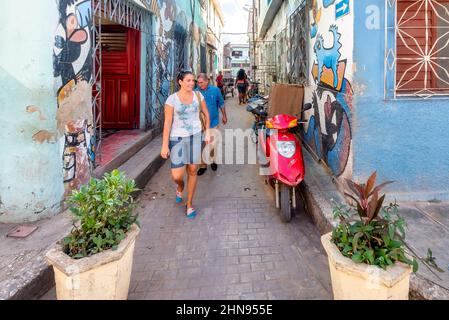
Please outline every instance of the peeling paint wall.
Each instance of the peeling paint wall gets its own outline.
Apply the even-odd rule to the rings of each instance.
[[[59,150],[56,120],[57,105],[55,91],[51,50],[58,19],[58,11],[53,1],[27,1],[27,10],[23,10],[23,1],[2,1],[0,13],[1,28],[0,35],[1,50],[0,56],[0,107],[2,114],[0,121],[0,222],[16,222],[31,221],[57,214],[64,192],[62,172],[62,158]]]
[[[92,19],[91,0],[57,0],[53,1],[27,1],[27,10],[23,11],[23,2],[3,1],[0,13],[1,28],[0,39],[2,44],[11,44],[0,49],[0,106],[3,113],[0,122],[0,222],[18,222],[31,221],[59,213],[61,201],[74,189],[87,182],[95,155],[92,107],[92,38],[91,29]],[[201,47],[206,45],[206,27],[201,15],[200,0],[159,0],[154,16],[153,31],[142,38],[146,45],[143,50],[142,79],[148,78],[153,83],[148,87],[154,103],[147,103],[144,118],[148,123],[158,122],[162,124],[164,103],[169,94],[175,90],[175,77],[181,69],[189,69],[198,74],[205,63],[201,58]]]

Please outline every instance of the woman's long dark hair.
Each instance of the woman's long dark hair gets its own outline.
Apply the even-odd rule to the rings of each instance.
[[[244,69],[240,69],[237,74],[237,75],[238,80],[245,80],[246,76],[245,78],[246,75]]]

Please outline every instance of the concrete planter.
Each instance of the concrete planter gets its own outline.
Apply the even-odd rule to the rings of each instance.
[[[322,244],[328,256],[333,292],[335,300],[408,300],[409,294],[409,281],[412,268],[406,264],[398,263],[384,270],[376,266],[369,265],[362,263],[357,263],[342,255],[337,246],[331,241],[332,233],[327,233],[321,237]]]
[[[127,299],[131,275],[134,249],[136,238],[141,230],[134,224],[124,240],[120,242],[117,250],[109,250],[81,259],[73,259],[63,252],[61,246],[54,247],[46,253],[46,259],[49,264],[53,266],[55,277],[57,297],[58,300],[125,300]]]

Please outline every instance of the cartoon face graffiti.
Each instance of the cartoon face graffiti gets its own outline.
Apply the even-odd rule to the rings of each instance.
[[[73,188],[77,188],[82,184],[86,182],[90,175],[89,170],[94,159],[93,146],[94,139],[93,134],[91,98],[92,100],[92,89],[89,84],[92,74],[92,54],[91,27],[92,21],[91,0],[58,0],[59,24],[56,31],[55,38],[53,59],[54,75],[60,85],[57,95],[58,108],[57,115],[57,126],[59,134],[63,136],[60,140],[62,153],[63,177],[67,195]]]
[[[89,58],[91,54],[90,32],[91,20],[91,0],[60,0],[58,5],[60,16],[60,23],[56,31],[54,47],[54,77],[61,77],[62,87],[72,80],[79,81],[84,80],[89,82],[91,75],[91,59]]]
[[[321,82],[321,78],[323,71],[323,67],[325,67],[332,70],[333,76],[333,86],[335,89],[338,85],[339,80],[338,75],[338,68],[339,60],[341,56],[340,51],[342,45],[340,42],[341,35],[338,31],[338,26],[332,25],[329,29],[333,36],[333,42],[331,46],[327,48],[324,45],[324,38],[320,35],[318,35],[314,46],[314,51],[316,55],[317,59],[318,67],[318,82]]]

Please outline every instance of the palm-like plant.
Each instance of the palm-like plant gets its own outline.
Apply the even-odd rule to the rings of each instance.
[[[383,206],[385,195],[378,196],[381,189],[393,181],[388,181],[376,186],[377,175],[375,171],[365,183],[360,184],[348,179],[346,180],[349,188],[353,193],[344,193],[356,203],[350,206],[340,205],[334,205],[334,217],[339,219],[340,223],[334,229],[332,235],[332,239],[342,253],[342,254],[356,262],[365,263],[378,266],[384,269],[398,261],[414,266],[412,270],[416,271],[418,267],[417,261],[406,256],[404,247],[405,231],[405,220],[397,214],[399,206],[395,203],[391,203],[387,206]]]

